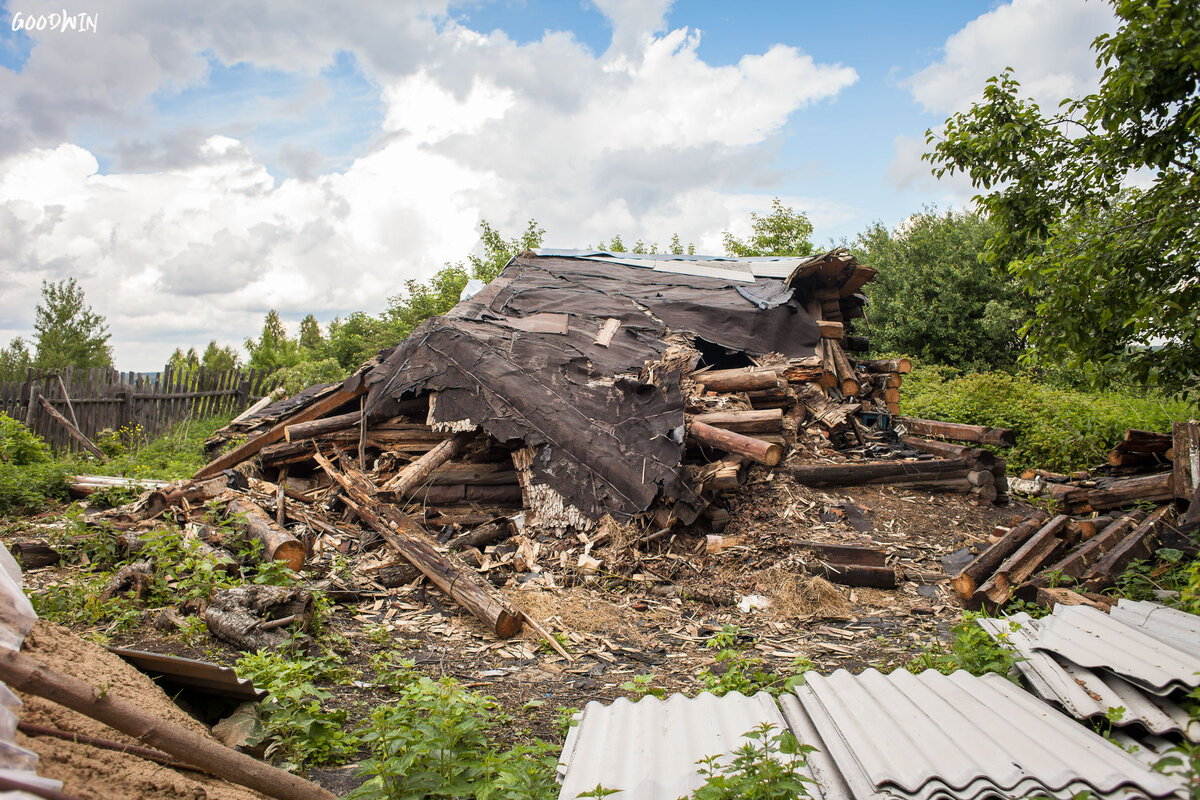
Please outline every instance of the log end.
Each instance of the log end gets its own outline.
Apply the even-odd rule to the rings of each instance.
[[[495,625],[495,633],[498,638],[503,639],[511,638],[519,633],[523,628],[524,617],[520,612],[506,609],[498,614]]]
[[[847,397],[857,396],[861,390],[861,385],[857,380],[851,379],[846,379],[841,381],[841,390],[843,395]]]
[[[298,541],[294,540],[292,541],[284,541],[278,546],[273,555],[273,560],[283,562],[292,570],[298,572],[303,569],[305,562],[305,549],[303,544]]]
[[[896,373],[903,375],[911,373],[911,361],[905,358],[901,358],[896,360]]]
[[[784,445],[777,443],[771,443],[766,450],[761,462],[768,466],[776,466],[782,459],[784,451]]]
[[[960,573],[951,578],[950,583],[956,594],[960,599],[967,600],[971,599],[975,592],[976,588],[976,582],[971,576],[965,573]]]

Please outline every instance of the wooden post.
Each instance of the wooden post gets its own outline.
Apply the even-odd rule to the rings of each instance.
[[[1003,561],[1030,538],[1044,523],[1048,517],[1048,513],[1039,510],[1030,517],[1014,527],[998,541],[983,551],[959,573],[951,579],[951,585],[959,597],[965,600],[972,597],[978,585],[991,575]]]
[[[918,436],[933,436],[1012,448],[1016,442],[1015,432],[1008,429],[905,417],[900,417],[896,421],[905,427],[909,433]]]
[[[398,496],[405,496],[428,478],[432,472],[457,455],[474,436],[474,432],[459,432],[434,447],[398,472],[395,476],[381,487],[381,491],[392,491]]]
[[[265,556],[269,559],[283,562],[294,571],[299,571],[304,567],[305,551],[303,544],[269,517],[262,508],[248,500],[238,499],[229,503],[226,510],[230,516],[242,516],[249,537],[262,543]]]
[[[57,411],[44,396],[39,396],[38,400],[48,414],[64,428],[70,436],[80,443],[84,448],[90,452],[102,463],[106,463],[108,459],[104,453],[74,425]]]
[[[942,480],[966,479],[972,466],[964,459],[933,459],[923,461],[890,461],[838,464],[801,465],[793,468],[791,472],[798,484],[809,486],[845,486],[875,484],[900,484],[916,482],[925,483]]]
[[[36,410],[39,405],[38,400],[40,396],[40,386],[31,382],[29,388],[29,398],[25,422],[25,426],[33,433],[37,433],[34,424],[36,417]]]

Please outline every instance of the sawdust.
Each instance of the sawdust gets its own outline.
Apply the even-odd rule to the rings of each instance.
[[[786,620],[795,620],[814,617],[846,619],[850,617],[852,608],[844,593],[822,577],[793,572],[778,564],[767,570],[761,577],[759,585],[762,592],[771,599],[771,609],[777,617]]]
[[[253,800],[264,795],[196,772],[179,771],[130,755],[46,737],[33,737],[18,734],[17,744],[39,754],[38,774],[62,781],[64,793],[83,800],[183,798],[199,800]],[[26,640],[22,651],[52,668],[96,686],[107,687],[107,691],[159,717],[207,736],[209,730],[177,707],[153,681],[116,656],[50,622],[38,620]],[[25,706],[20,715],[22,721],[128,744],[143,744],[90,718],[45,699],[18,692]]]
[[[594,633],[611,636],[631,636],[637,629],[625,619],[620,608],[591,591],[577,587],[569,589],[545,590],[514,590],[508,594],[516,605],[543,623],[550,623],[549,627],[582,633]],[[535,631],[529,630],[526,638],[539,638]]]

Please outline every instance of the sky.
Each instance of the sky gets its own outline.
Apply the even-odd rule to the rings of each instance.
[[[923,207],[962,208],[974,193],[961,177],[935,180],[922,160],[926,133],[979,97],[986,79],[1011,65],[1026,90],[1046,108],[1094,89],[1099,75],[1090,41],[1116,27],[1110,4],[1098,0],[860,0],[856,2],[671,0],[371,0],[339,5],[304,0],[104,1],[69,7],[31,0],[0,0],[0,346],[16,336],[30,337],[42,282],[75,278],[109,326],[115,366],[123,370],[158,370],[176,347],[241,344],[274,308],[293,329],[310,312],[323,323],[353,311],[380,312],[404,286],[476,251],[481,219],[513,237],[536,219],[551,247],[588,247],[610,239],[667,243],[675,233],[702,253],[722,254],[722,232],[749,233],[751,212],[768,213],[773,197],[811,217],[818,246],[852,239],[875,220],[893,229]]]

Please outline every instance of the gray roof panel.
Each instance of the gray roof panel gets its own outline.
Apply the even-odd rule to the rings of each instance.
[[[1200,658],[1200,616],[1149,601],[1135,601],[1121,598],[1117,605],[1109,611],[1110,617],[1136,628],[1158,640]]]

